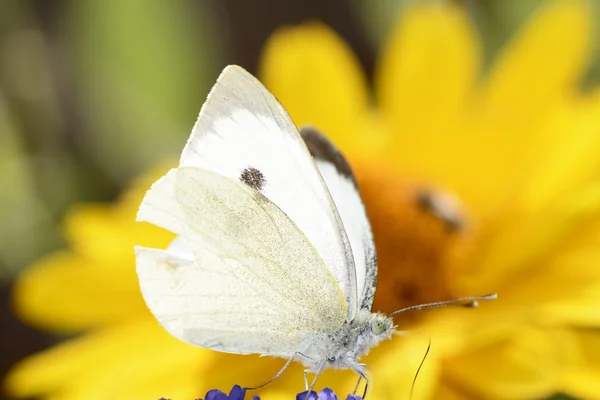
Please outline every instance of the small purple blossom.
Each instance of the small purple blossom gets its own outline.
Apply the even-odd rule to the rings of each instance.
[[[362,400],[362,397],[358,395],[351,394],[350,393],[346,399],[347,400]]]
[[[216,389],[210,390],[203,399],[205,400],[245,400],[246,390],[238,385],[235,385],[228,394]],[[313,391],[309,392],[305,391],[296,395],[296,400],[338,400],[338,398],[334,391],[328,388],[326,388],[317,393]],[[361,396],[351,394],[347,396],[346,400],[362,400]],[[260,396],[253,396],[251,400],[260,400]],[[167,400],[163,398],[162,400]]]
[[[305,391],[300,393],[296,395],[296,400],[338,400],[338,398],[334,391],[328,388],[325,388],[318,393],[311,391],[312,392]],[[350,393],[346,399],[347,400],[362,400],[361,396],[354,395]]]
[[[230,391],[228,395],[221,391],[216,389],[211,390],[205,395],[205,400],[244,400],[246,392],[246,388],[242,388],[238,385],[234,385]],[[259,396],[254,396],[252,400],[260,400]]]

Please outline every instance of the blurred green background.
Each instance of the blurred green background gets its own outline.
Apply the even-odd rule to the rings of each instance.
[[[139,0],[34,1],[2,0],[0,7],[0,222],[1,341],[0,374],[4,374],[15,361],[55,341],[22,325],[11,316],[9,302],[11,280],[25,267],[37,258],[64,245],[60,225],[62,216],[71,204],[82,201],[105,201],[114,199],[130,180],[162,161],[176,159],[187,137],[208,90],[224,65],[235,63],[255,73],[261,48],[267,37],[279,26],[317,19],[334,28],[352,47],[370,77],[380,44],[398,15],[411,0],[274,2],[265,0],[244,2],[231,0],[179,1]],[[510,39],[524,20],[544,0],[464,0],[465,5],[482,36],[487,61]],[[582,86],[600,81],[600,64],[596,58]]]

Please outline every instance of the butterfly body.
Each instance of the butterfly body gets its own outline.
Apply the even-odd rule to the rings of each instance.
[[[395,329],[392,319],[381,313],[373,313],[368,310],[360,310],[355,320],[345,323],[336,331],[331,334],[324,334],[322,338],[310,345],[302,354],[306,356],[303,360],[305,365],[310,368],[311,372],[315,372],[322,368],[347,369],[355,369],[359,366],[358,361],[374,347],[384,340],[390,339]]]

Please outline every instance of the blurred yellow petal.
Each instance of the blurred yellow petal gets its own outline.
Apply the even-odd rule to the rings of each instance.
[[[471,278],[489,287],[489,285],[503,285],[502,280],[519,273],[524,270],[531,275],[539,272],[535,267],[542,268],[559,251],[566,241],[591,224],[595,218],[600,218],[600,185],[593,185],[574,192],[560,202],[534,211],[526,212],[513,211],[511,215],[501,217],[510,219],[510,223],[498,232],[487,248],[480,248],[480,258],[478,270]],[[511,285],[512,281],[505,281],[504,284]]]
[[[567,302],[571,299],[587,300],[579,304],[585,308],[589,307],[588,301],[593,299],[589,297],[585,298],[581,296],[583,292],[586,292],[600,283],[599,273],[590,266],[599,264],[600,258],[597,252],[590,249],[578,252],[566,252],[555,258],[546,260],[546,263],[540,263],[539,270],[533,268],[529,271],[524,271],[499,289],[510,294],[504,297],[513,305],[520,305],[533,311],[545,307],[551,308],[550,304],[563,301]],[[569,324],[568,316],[560,324]],[[532,297],[536,299],[535,304],[531,304]],[[559,315],[555,313],[554,317],[557,322]],[[575,306],[572,311],[576,310]],[[506,290],[510,288],[510,292]]]
[[[74,249],[81,255],[103,261],[109,262],[113,260],[130,261],[127,263],[133,263],[134,259],[133,246],[137,244],[142,245],[163,248],[174,238],[173,234],[154,226],[137,223],[134,216],[130,215],[126,217],[105,205],[95,204],[88,204],[75,207],[68,213],[65,222],[65,228],[67,236],[73,244]]]
[[[524,399],[529,398],[541,398],[552,395],[558,388],[558,383],[564,368],[574,362],[575,344],[573,336],[568,332],[560,330],[554,331],[530,329],[520,331],[514,338],[476,351],[470,354],[464,354],[447,361],[444,370],[449,381],[470,392],[474,393],[474,398]]]
[[[6,390],[14,396],[35,396],[54,391],[76,392],[86,398],[90,398],[94,393],[105,394],[128,385],[138,379],[151,379],[156,374],[174,369],[184,369],[197,367],[211,358],[216,353],[192,347],[172,337],[162,329],[154,319],[146,319],[116,326],[108,330],[99,330],[93,334],[62,344],[25,360],[16,366],[9,375],[5,383]],[[202,374],[198,374],[195,381],[197,385],[202,382]],[[126,355],[138,354],[132,358]],[[154,395],[161,396],[161,392]]]
[[[490,122],[512,130],[528,121],[537,120],[556,101],[572,93],[576,83],[581,77],[590,59],[592,44],[591,10],[589,2],[582,0],[569,1],[557,0],[544,2],[529,22],[507,48],[503,52],[493,67],[485,92],[485,104],[486,114],[491,118]]]
[[[381,150],[380,158],[388,163],[387,169],[394,173],[410,176],[426,185],[438,187],[449,188],[469,206],[469,212],[475,219],[484,219],[496,214],[512,200],[516,189],[522,187],[524,176],[523,170],[519,168],[525,155],[529,155],[526,150],[519,147],[521,142],[504,136],[493,126],[475,127],[461,123],[457,125],[449,125],[440,131],[429,134],[420,131],[396,135],[394,142]]]
[[[14,289],[13,300],[16,313],[30,323],[40,328],[63,332],[75,331],[88,328],[99,327],[125,321],[136,315],[150,316],[139,292],[137,279],[134,268],[126,268],[127,264],[122,262],[104,265],[96,265],[87,260],[68,252],[60,252],[43,259],[22,274]]]
[[[463,400],[473,395],[469,391],[463,388],[458,388],[450,382],[444,382],[438,386],[436,391],[432,398],[438,400]]]
[[[99,399],[123,400],[142,399],[149,399],[153,400],[163,398],[175,400],[185,400],[198,399],[206,393],[198,389],[199,380],[200,375],[197,366],[197,361],[183,365],[179,365],[163,374],[154,376],[154,379],[146,379],[128,384],[112,392],[97,393]],[[87,395],[90,392],[71,391],[62,396],[61,400],[81,400],[83,394],[87,400],[95,397]]]
[[[600,328],[600,281],[596,283],[588,285],[576,293],[569,297],[557,300],[557,301],[545,304],[540,308],[541,318],[551,325],[565,324],[570,324],[574,326],[583,326],[593,328]],[[585,265],[589,269],[598,264],[598,260],[594,263],[589,263]],[[562,282],[556,282],[556,285],[561,286]]]
[[[290,114],[298,126],[309,124],[315,126],[327,134],[343,149],[350,145],[355,140],[362,138],[363,133],[357,126],[367,107],[368,95],[365,77],[356,58],[350,49],[333,30],[317,21],[297,27],[282,28],[269,39],[265,47],[260,67],[260,77],[269,90],[277,97]]]
[[[405,336],[396,335],[391,343],[387,343],[385,347],[376,349],[376,357],[369,366],[369,370],[374,379],[372,386],[372,394],[374,399],[390,399],[406,397],[410,394],[414,379],[421,363],[427,352],[428,338],[424,336],[410,334]],[[436,387],[435,383],[439,378],[441,371],[440,359],[435,349],[429,352],[418,374],[414,387],[412,400],[430,399]]]
[[[535,152],[531,152],[532,169],[520,196],[516,200],[521,207],[533,210],[548,206],[548,203],[560,196],[568,196],[570,191],[576,190],[579,186],[596,179],[600,168],[598,164],[598,156],[600,149],[600,93],[596,93],[591,97],[575,102],[571,102],[556,110],[544,122],[539,132],[543,133],[535,138]]]
[[[578,398],[594,400],[600,399],[600,391],[598,385],[600,381],[600,331],[596,330],[579,330],[576,334],[577,343],[579,347],[580,357],[577,364],[564,376],[562,390]]]
[[[455,115],[455,120],[441,119],[444,123],[438,126],[439,114],[430,104],[436,104],[444,92],[433,94],[416,93],[406,97],[404,108],[410,109],[411,104],[420,110],[407,112],[397,109],[391,114],[398,124],[395,146],[388,147],[389,157],[395,159],[404,172],[452,188],[469,204],[479,217],[492,214],[508,200],[501,195],[511,196],[518,190],[525,189],[524,197],[530,196],[534,189],[527,190],[528,186],[547,185],[555,176],[549,171],[543,170],[547,162],[554,162],[548,166],[559,174],[553,187],[543,188],[537,197],[552,195],[547,191],[560,189],[567,179],[574,179],[574,172],[589,170],[592,158],[583,156],[573,164],[568,162],[578,149],[585,148],[592,155],[595,148],[587,145],[597,137],[594,131],[594,115],[587,111],[581,111],[586,116],[572,120],[573,114],[562,120],[566,124],[578,123],[582,126],[555,127],[550,119],[540,128],[540,108],[548,109],[545,102],[566,98],[567,90],[581,74],[585,60],[589,58],[591,36],[587,2],[558,2],[541,13],[507,51],[484,86],[484,100],[475,97],[469,106],[465,105],[466,115]],[[430,80],[429,76],[416,71],[402,87],[390,86],[383,73],[380,80],[397,91],[388,95],[391,104],[399,104],[407,88]],[[574,151],[558,152],[565,140]],[[424,112],[428,114],[409,127],[408,122]],[[410,40],[402,32],[402,24],[398,29],[398,40]],[[399,47],[393,54],[399,59],[405,51]],[[573,140],[573,135],[581,135],[584,140]],[[480,103],[487,104],[481,114]],[[562,34],[573,29],[574,35]],[[411,60],[425,58],[415,55]],[[422,95],[424,104],[417,101]],[[425,152],[429,155],[425,158],[420,156]],[[559,56],[559,62],[552,61]]]
[[[400,136],[411,136],[419,140],[426,140],[432,132],[441,133],[440,129],[455,120],[464,107],[467,95],[473,90],[479,68],[480,52],[477,37],[469,17],[462,6],[451,2],[432,2],[419,5],[405,12],[385,45],[376,84],[377,92],[383,112]]]

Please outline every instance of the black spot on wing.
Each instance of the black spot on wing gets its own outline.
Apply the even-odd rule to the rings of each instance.
[[[325,136],[316,129],[310,126],[306,126],[299,129],[300,134],[303,139],[308,150],[315,160],[321,160],[332,164],[336,169],[339,174],[352,181],[358,191],[358,186],[349,163],[341,153]]]
[[[246,167],[242,172],[239,179],[246,184],[259,192],[263,188],[266,182],[264,175],[257,169],[253,167]]]

